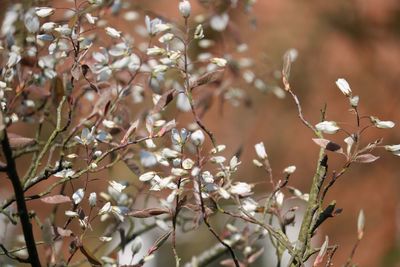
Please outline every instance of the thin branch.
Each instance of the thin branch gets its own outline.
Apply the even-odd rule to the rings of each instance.
[[[24,193],[17,171],[17,168],[13,156],[12,151],[7,134],[7,130],[3,130],[3,137],[1,141],[2,146],[4,155],[6,159],[7,165],[7,172],[8,176],[12,183],[17,204],[18,213],[21,221],[22,227],[23,232],[26,244],[29,255],[29,261],[32,266],[39,267],[41,266],[38,254],[30,220],[25,200]]]
[[[208,220],[208,218],[207,211],[206,211],[203,197],[201,193],[202,188],[201,190],[202,185],[200,177],[198,175],[198,193],[200,198],[201,210],[203,218],[204,221],[208,228],[208,229],[221,244],[228,250],[231,255],[233,261],[236,267],[240,267],[239,262],[231,246],[221,239],[214,229],[212,227]]]

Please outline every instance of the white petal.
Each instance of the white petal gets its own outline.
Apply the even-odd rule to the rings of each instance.
[[[192,142],[195,146],[199,146],[203,144],[205,139],[204,133],[200,130],[197,130],[193,132],[190,136],[190,138]]]
[[[316,129],[319,131],[324,132],[322,133],[333,134],[335,133],[341,128],[337,126],[336,122],[332,121],[325,121],[321,122],[316,125]]]
[[[112,188],[117,191],[120,192],[126,188],[126,185],[123,185],[115,181],[110,181],[109,183]]]
[[[111,27],[106,27],[105,30],[107,34],[113,38],[120,38],[121,36],[121,32]]]
[[[337,87],[338,87],[343,94],[347,96],[350,96],[352,92],[349,84],[345,79],[341,78],[339,78],[336,82]]]
[[[83,188],[81,188],[77,190],[72,196],[73,200],[76,205],[80,203],[82,200],[84,196],[85,192]]]
[[[289,167],[285,168],[283,172],[287,174],[291,174],[295,172],[296,170],[296,166],[292,165],[293,166],[287,166]]]
[[[267,158],[267,154],[263,142],[261,142],[255,145],[255,147],[256,153],[258,157],[262,159],[266,159]]]
[[[155,177],[156,173],[154,171],[150,171],[152,172],[148,172],[143,174],[139,177],[139,180],[143,182],[151,180]]]
[[[43,18],[51,15],[54,13],[54,9],[53,8],[45,7],[39,7],[35,9],[35,11],[36,15]]]

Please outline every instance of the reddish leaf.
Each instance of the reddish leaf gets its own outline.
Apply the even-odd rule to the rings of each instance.
[[[173,99],[176,95],[177,93],[175,89],[170,89],[172,90],[169,90],[163,94],[155,106],[152,111],[152,113],[157,113],[164,109]]]
[[[121,144],[124,144],[128,142],[128,139],[133,132],[137,129],[139,122],[139,120],[137,120],[133,122],[128,129],[125,134],[121,141]]]
[[[222,74],[224,70],[222,69],[218,69],[218,70],[211,72],[206,73],[198,78],[190,87],[193,89],[197,87],[218,81],[221,77],[221,73]]]
[[[363,155],[359,155],[355,158],[355,162],[362,163],[371,163],[375,161],[380,158],[377,156],[375,156],[371,154],[361,154]]]
[[[172,130],[172,128],[176,127],[176,123],[175,120],[171,120],[173,121],[170,121],[163,126],[156,135],[157,137],[161,137],[167,132],[171,130]]]
[[[126,215],[138,218],[147,218],[160,215],[163,214],[167,214],[171,212],[167,209],[163,208],[148,208],[150,209],[139,210],[130,212]]]
[[[48,204],[58,204],[71,202],[71,201],[70,197],[63,195],[52,195],[54,196],[50,196],[42,198],[41,197],[41,201]]]
[[[315,267],[322,263],[323,261],[323,259],[326,253],[328,248],[328,244],[329,240],[327,236],[326,235],[325,239],[324,243],[323,243],[317,256],[313,264],[313,267]]]
[[[341,146],[329,140],[321,138],[314,138],[316,139],[312,139],[316,144],[325,149],[329,151],[335,152],[338,153],[343,153]]]
[[[35,140],[31,138],[23,137],[13,133],[9,133],[8,136],[11,148],[19,148],[34,144],[35,144],[36,141]]]
[[[154,243],[152,247],[150,247],[147,253],[147,255],[151,255],[152,254],[160,248],[165,242],[168,239],[172,232],[172,230],[170,230],[170,231],[166,233],[157,240],[156,239],[155,245]]]

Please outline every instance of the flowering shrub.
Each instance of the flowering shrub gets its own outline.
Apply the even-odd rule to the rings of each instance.
[[[371,152],[381,147],[395,155],[400,155],[400,145],[382,145],[382,139],[365,141],[363,133],[368,130],[393,128],[395,123],[364,115],[359,112],[359,99],[345,79],[337,79],[337,86],[349,103],[350,111],[354,116],[354,128],[328,119],[323,109],[320,122],[311,122],[303,115],[301,102],[290,84],[290,69],[298,53],[292,48],[283,57],[283,68],[278,76],[283,88],[267,85],[252,68],[251,60],[243,56],[247,48],[246,43],[236,43],[235,52],[218,44],[219,35],[232,33],[230,16],[240,8],[249,13],[256,1],[199,1],[207,10],[196,15],[189,0],[179,1],[177,8],[181,18],[176,21],[156,15],[156,10],[142,14],[141,5],[123,1],[100,0],[78,1],[65,1],[66,7],[36,7],[29,1],[11,6],[7,11],[1,28],[3,61],[1,71],[1,138],[3,157],[0,167],[11,183],[15,194],[1,203],[1,213],[6,225],[13,224],[22,228],[25,245],[16,248],[14,239],[3,237],[1,262],[5,264],[28,263],[34,266],[76,266],[81,265],[104,266],[141,266],[149,264],[162,246],[169,246],[173,253],[169,266],[207,266],[218,260],[222,266],[250,266],[264,254],[265,244],[270,244],[275,255],[272,261],[278,266],[330,265],[337,248],[326,236],[324,243],[315,245],[311,241],[319,228],[326,220],[339,214],[341,210],[336,208],[336,202],[326,203],[326,194],[353,164],[372,163],[379,158]],[[260,196],[254,193],[255,184],[248,183],[236,174],[241,163],[239,155],[226,156],[222,137],[215,136],[202,119],[215,97],[237,106],[246,101],[246,90],[237,88],[237,84],[247,84],[262,91],[270,91],[279,97],[289,94],[298,110],[299,119],[316,136],[313,140],[320,150],[310,189],[306,193],[290,186],[290,178],[297,166],[289,166],[276,176],[272,169],[264,143],[255,144],[255,167],[264,169],[269,178],[269,191]],[[183,263],[177,246],[181,232],[197,232],[201,226],[205,226],[216,245],[192,257],[191,262]],[[52,206],[51,214],[44,219],[26,207],[31,200]],[[132,173],[130,181],[118,180],[107,172],[122,162]],[[340,171],[328,171],[328,153],[335,153],[344,160]],[[364,231],[364,214],[359,213],[357,241],[346,265],[351,266],[353,256]],[[118,16],[136,26],[134,30],[123,31],[113,25]],[[323,136],[345,132],[345,148]],[[149,246],[145,245],[144,236],[155,229],[162,233]],[[14,124],[33,128],[31,136],[14,133]],[[221,231],[214,226],[212,218],[230,218]],[[295,239],[288,237],[287,230],[294,225],[300,225]],[[299,210],[290,199],[301,201],[306,207],[303,215]],[[107,187],[99,188],[94,182],[107,177]],[[129,260],[122,263],[121,254],[130,248]],[[179,119],[182,112],[191,114],[191,122]],[[39,193],[32,194],[32,188],[42,188]],[[34,233],[33,229],[41,229],[42,237]],[[21,158],[29,165],[25,172]],[[38,255],[41,248],[46,253]]]

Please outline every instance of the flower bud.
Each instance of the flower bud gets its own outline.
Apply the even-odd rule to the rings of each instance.
[[[351,96],[352,92],[352,91],[349,84],[345,79],[341,78],[339,78],[338,80],[337,78],[336,84],[337,86],[344,95],[348,97]]]
[[[356,107],[358,106],[359,100],[359,96],[352,96],[354,97],[350,97],[350,102],[351,106],[355,108]]]
[[[264,160],[265,159],[268,157],[266,152],[265,147],[263,142],[261,142],[259,143],[254,146],[256,151],[257,156],[262,159]]]
[[[333,134],[337,132],[340,128],[336,123],[337,122],[331,121],[324,121],[319,123],[315,126],[317,130],[327,134]]]
[[[195,146],[199,146],[202,145],[205,139],[204,133],[200,130],[197,130],[193,132],[190,137],[192,142]]]
[[[201,24],[200,24],[196,27],[194,35],[194,39],[203,39],[204,37],[204,32],[203,28]]]
[[[94,207],[96,206],[97,198],[97,194],[95,192],[91,192],[93,193],[90,193],[89,198],[89,203],[90,207]]]
[[[132,243],[132,245],[131,250],[133,255],[137,254],[141,249],[142,247],[143,242],[140,236],[139,236],[137,237],[136,237]]]
[[[296,166],[292,165],[287,167],[286,167],[283,172],[288,175],[293,174],[296,170]]]
[[[184,0],[179,3],[179,10],[180,14],[185,18],[188,18],[190,16],[191,10],[191,5],[189,1],[185,0]]]

